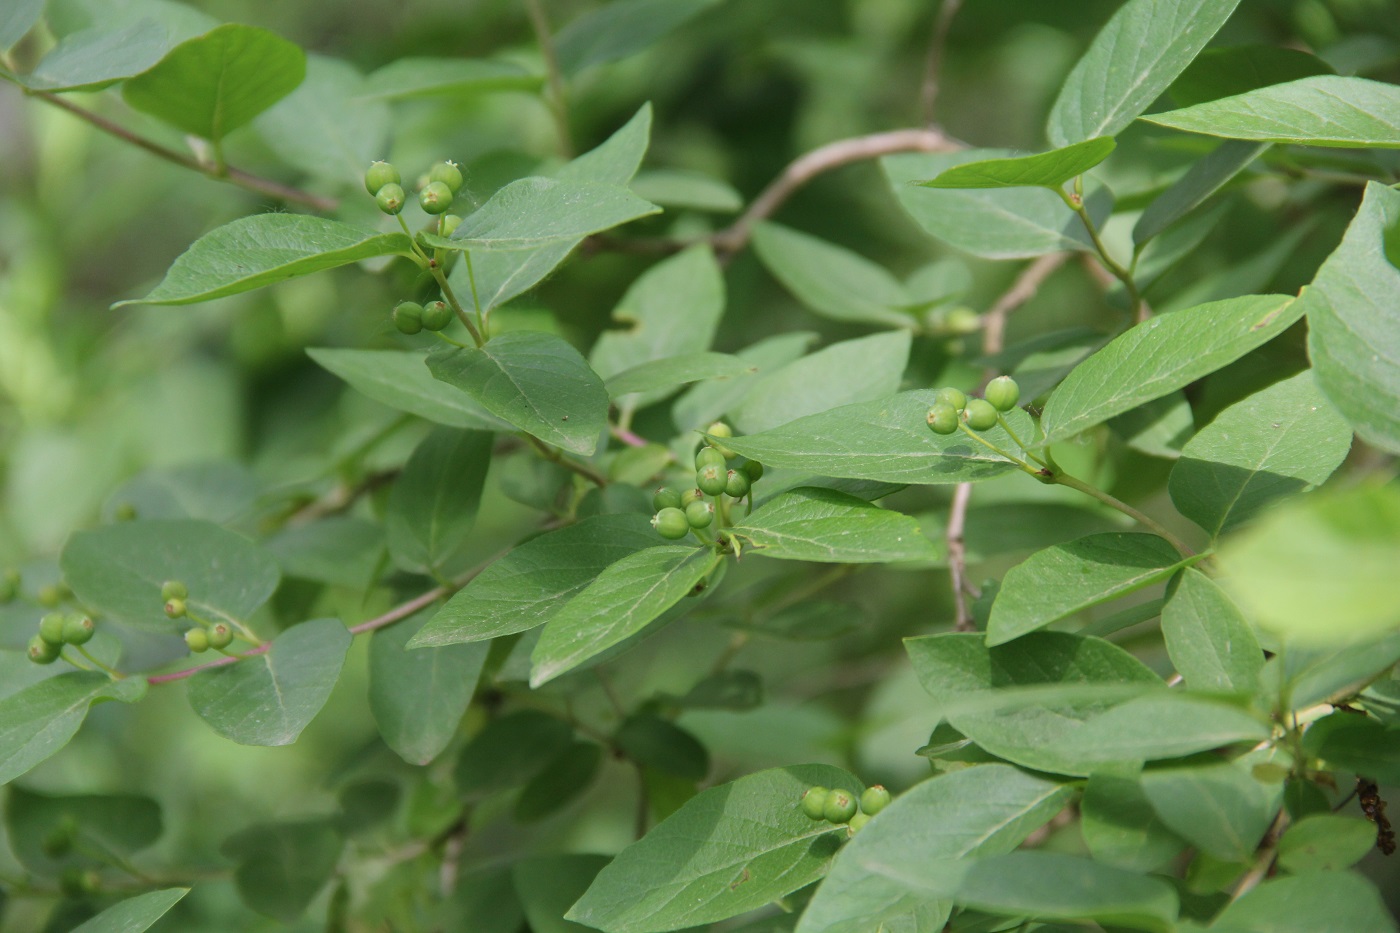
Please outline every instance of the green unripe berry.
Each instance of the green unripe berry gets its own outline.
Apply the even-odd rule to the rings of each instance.
[[[845,824],[857,813],[857,803],[854,797],[847,792],[839,790],[832,790],[828,796],[823,806],[823,815],[826,820],[835,824]]]
[[[200,628],[193,628],[184,632],[184,639],[190,651],[194,653],[201,653],[207,651],[210,646],[210,640],[204,629]]]
[[[67,644],[78,645],[86,644],[95,635],[95,623],[90,617],[79,614],[74,614],[67,617],[63,625],[62,632],[63,639]]]
[[[928,426],[936,433],[942,435],[949,435],[955,433],[958,428],[959,412],[952,406],[943,402],[936,402],[928,411],[926,418]]]
[[[29,641],[27,647],[27,655],[30,661],[39,664],[50,664],[59,657],[61,649],[60,645],[51,644],[38,635],[34,635]]]
[[[714,514],[713,505],[706,501],[698,500],[686,506],[685,513],[690,528],[702,529],[712,525]]]
[[[37,600],[42,607],[49,608],[55,608],[61,604],[65,596],[64,592],[64,588],[57,584],[52,584],[41,587],[37,593]]]
[[[972,399],[968,403],[964,413],[968,426],[975,430],[981,431],[990,429],[997,424],[998,413],[996,408],[989,402],[983,399]]]
[[[662,537],[672,540],[676,540],[684,537],[690,532],[690,525],[687,517],[687,513],[678,508],[664,508],[657,512],[652,519],[652,525]]]
[[[161,598],[166,601],[174,599],[179,599],[183,600],[188,598],[188,591],[186,586],[183,582],[176,580],[170,580],[163,583],[161,589]]]
[[[732,470],[727,470],[725,493],[731,497],[737,499],[742,498],[749,493],[751,482],[747,473],[742,470]]]
[[[984,393],[984,397],[998,412],[1006,412],[1016,407],[1019,397],[1019,386],[1011,377],[1003,375],[995,378],[989,382]]]
[[[935,403],[944,403],[960,412],[965,408],[968,400],[966,394],[953,386],[940,388],[935,395]]]
[[[5,570],[3,577],[0,577],[0,604],[5,604],[11,602],[18,596],[22,580],[20,572],[13,568]]]
[[[232,628],[226,623],[219,622],[210,627],[207,632],[209,646],[216,649],[224,649],[232,643],[234,637]]]
[[[430,183],[441,182],[455,195],[461,188],[463,183],[463,176],[457,164],[450,161],[443,161],[433,165],[428,176]]]
[[[60,891],[65,895],[71,897],[82,897],[97,891],[101,885],[101,880],[96,871],[90,869],[86,870],[75,868],[68,868],[60,875],[59,882]]]
[[[60,646],[64,644],[63,633],[66,617],[62,612],[52,612],[42,617],[39,624],[38,635],[42,640],[51,645]]]
[[[696,488],[690,488],[681,493],[679,507],[683,509],[689,506],[690,503],[704,499],[704,493],[700,490]]]
[[[981,328],[982,324],[981,317],[973,310],[965,306],[958,306],[949,310],[944,317],[944,327],[947,332],[958,335],[970,334]]]
[[[874,816],[886,807],[891,802],[891,794],[884,786],[876,784],[869,787],[860,795],[859,804],[861,811],[869,816]]]
[[[449,209],[455,197],[454,193],[448,185],[440,181],[430,181],[419,193],[419,204],[427,214],[435,215],[443,213]]]
[[[761,479],[764,473],[764,468],[761,462],[753,460],[748,460],[743,464],[742,468],[752,483]]]
[[[854,835],[869,822],[870,818],[868,814],[861,812],[857,812],[850,820],[847,827],[848,837]]]
[[[395,326],[402,334],[411,335],[419,333],[423,328],[423,307],[416,302],[404,301],[395,306],[391,316]]]
[[[723,467],[710,465],[698,470],[696,474],[696,483],[698,488],[708,496],[718,496],[724,492],[727,484],[727,477]]]
[[[401,183],[401,176],[397,168],[390,163],[383,161],[374,161],[366,172],[364,180],[367,191],[372,195],[376,195],[387,185],[397,185]]]
[[[136,507],[131,502],[122,502],[115,507],[113,515],[114,521],[123,522],[135,520],[138,516]]]
[[[433,301],[422,308],[421,321],[423,329],[436,332],[445,329],[451,321],[453,316],[452,310],[444,301]]]
[[[400,184],[392,183],[379,188],[375,196],[376,204],[383,213],[390,215],[397,215],[402,211],[406,198],[406,192]]]
[[[666,508],[680,508],[682,504],[682,498],[680,492],[669,486],[662,486],[655,490],[652,501],[653,509],[660,510]]]
[[[732,428],[723,421],[715,421],[704,432],[714,438],[728,438],[733,436]],[[736,452],[723,445],[711,441],[710,445],[719,452],[727,459],[732,459],[737,456]]]
[[[819,786],[813,786],[804,792],[800,800],[800,806],[804,814],[814,821],[825,820],[824,810],[825,804],[830,792],[827,788]]]
[[[171,619],[178,619],[186,616],[186,605],[184,599],[172,599],[166,601],[163,607],[163,610],[166,616]]]
[[[725,467],[726,459],[722,453],[715,448],[706,446],[698,449],[695,459],[695,469],[699,471],[710,466]]]
[[[442,216],[441,221],[440,235],[449,238],[461,223],[463,219],[462,217],[454,214],[447,214]]]

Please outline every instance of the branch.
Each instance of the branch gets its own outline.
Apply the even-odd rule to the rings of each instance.
[[[1230,898],[1231,902],[1236,901],[1255,887],[1272,872],[1277,856],[1278,843],[1289,820],[1286,808],[1280,808],[1264,837],[1256,854],[1254,867],[1239,881]]]
[[[548,107],[555,122],[563,155],[568,158],[573,152],[572,138],[568,119],[565,87],[549,23],[540,0],[524,0],[546,68],[549,91]]]
[[[950,510],[948,524],[944,534],[948,552],[949,572],[955,607],[955,617],[954,632],[970,632],[975,630],[974,622],[967,601],[966,551],[964,537],[967,509],[971,498],[972,484],[966,482],[957,484]]]
[[[943,0],[936,19],[926,61],[924,80],[921,89],[921,103],[925,124],[931,128],[937,125],[935,113],[936,102],[940,88],[940,79],[949,31],[953,20],[961,8],[963,0]]]
[[[1006,321],[1010,314],[1033,298],[1042,284],[1070,257],[1070,253],[1055,253],[1041,256],[1024,268],[1011,285],[993,304],[983,316],[983,355],[990,356],[1003,350]],[[989,371],[984,377],[984,382],[996,376],[995,372]]]

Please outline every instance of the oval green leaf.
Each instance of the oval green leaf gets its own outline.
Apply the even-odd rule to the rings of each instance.
[[[1105,160],[1115,150],[1116,142],[1112,137],[1104,136],[1086,140],[1043,153],[1022,157],[994,159],[963,163],[945,171],[933,179],[917,182],[920,187],[937,188],[987,189],[1035,186],[1059,190],[1064,184]]]
[[[918,523],[908,516],[882,508],[858,498],[832,489],[805,487],[779,494],[733,528],[731,533],[744,542],[743,552],[779,559],[839,563],[870,563],[935,559],[936,553],[932,544],[920,531]]]

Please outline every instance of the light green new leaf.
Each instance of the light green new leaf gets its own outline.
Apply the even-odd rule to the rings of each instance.
[[[843,770],[823,765],[799,765],[754,773],[733,782],[705,790],[617,856],[567,914],[567,918],[607,933],[657,933],[726,919],[767,904],[822,877],[839,848],[846,830],[823,822],[812,822],[797,806],[803,792],[813,785],[859,793],[862,785]]]
[[[74,928],[70,933],[142,933],[162,917],[189,892],[190,888],[170,888],[149,892],[123,900]]]
[[[743,208],[743,196],[728,183],[699,172],[675,169],[655,169],[641,173],[630,186],[636,195],[663,206],[726,214],[735,213]]]
[[[420,651],[406,649],[407,643],[420,631],[433,614],[429,609],[373,634],[369,648],[369,699],[371,711],[386,743],[408,763],[423,766],[435,759],[455,736],[474,692],[489,649],[489,643],[443,646]]]
[[[874,334],[833,344],[762,377],[753,384],[746,398],[730,411],[734,427],[746,433],[762,432],[842,406],[886,398],[898,390],[908,360],[911,344],[911,332],[901,331]]]
[[[6,52],[23,38],[38,20],[43,12],[45,0],[15,0],[0,9],[0,52]]]
[[[1318,390],[1311,372],[1306,371],[1257,393],[1228,408],[1187,443],[1169,478],[1168,487],[1176,509],[1206,530],[1214,538],[1245,523],[1271,501],[1321,484],[1342,464],[1351,449],[1352,428]]]
[[[1185,174],[1154,199],[1142,213],[1133,229],[1134,245],[1144,244],[1203,203],[1243,170],[1268,148],[1270,144],[1239,140],[1227,140],[1192,165]]]
[[[537,537],[516,547],[458,591],[409,643],[411,649],[490,639],[531,629],[552,619],[571,599],[608,566],[640,550],[663,542],[642,515],[632,514],[599,515]]]
[[[613,563],[563,607],[546,625],[532,653],[531,688],[537,688],[640,631],[684,598],[723,560],[711,549],[674,545],[647,548]]]
[[[510,425],[491,414],[466,393],[432,377],[425,363],[425,355],[412,351],[309,348],[306,352],[316,363],[371,399],[436,423],[458,428],[494,431],[510,430]]]
[[[1179,108],[1183,108],[1311,76],[1336,74],[1333,68],[1316,56],[1296,49],[1265,45],[1246,45],[1207,49],[1197,56],[1167,90]]]
[[[372,73],[356,95],[363,101],[413,99],[437,96],[459,96],[495,91],[533,91],[542,85],[544,78],[516,62],[454,58],[434,58],[411,57],[398,59]]]
[[[270,213],[237,219],[202,236],[174,261],[161,283],[145,297],[117,302],[113,308],[133,304],[181,305],[202,302],[255,289],[289,279],[384,255],[411,255],[412,243],[404,233],[380,233],[317,217],[278,213]]]
[[[1267,880],[1225,907],[1212,926],[1229,931],[1266,931],[1270,933],[1316,933],[1321,930],[1372,931],[1376,933],[1394,933],[1397,929],[1396,920],[1373,885],[1353,872],[1315,872],[1298,876]]]
[[[857,253],[815,237],[772,222],[761,222],[753,230],[753,246],[758,257],[775,277],[810,310],[832,320],[910,328],[915,320],[901,309],[914,303],[908,291],[889,271]]]
[[[240,898],[252,910],[289,924],[296,922],[334,872],[343,847],[343,840],[329,819],[315,819],[296,822],[251,825],[225,840],[220,853],[235,862],[234,882]]]
[[[306,56],[301,48],[270,31],[240,24],[226,24],[174,47],[153,67],[123,84],[123,97],[130,106],[185,131],[216,143],[292,92],[303,81],[306,71]]]
[[[344,61],[315,54],[308,56],[306,79],[295,91],[256,118],[254,127],[279,158],[316,179],[329,179],[358,189],[368,164],[383,153],[390,124],[390,110],[386,103],[356,99],[368,82],[354,66]]]
[[[142,677],[113,681],[103,674],[73,671],[48,678],[0,699],[0,784],[7,784],[58,751],[76,734],[92,704],[104,700],[117,700],[128,703],[136,702],[145,695],[146,683]]]
[[[246,620],[276,590],[280,574],[277,562],[267,551],[242,536],[210,522],[197,520],[156,520],[118,523],[72,534],[60,558],[65,578],[85,606],[121,623],[150,631],[169,632],[172,624],[163,611],[162,584],[169,579],[183,581],[189,592],[188,609],[210,620]]]
[[[631,394],[644,393],[667,393],[689,383],[715,379],[728,379],[756,373],[758,369],[736,356],[709,351],[705,351],[663,358],[635,366],[606,379],[605,386],[613,399],[620,400]]]
[[[671,415],[673,421],[682,431],[703,429],[745,399],[759,378],[799,358],[816,339],[816,334],[809,332],[791,332],[764,339],[738,352],[736,356],[758,370],[755,374],[693,386],[672,405]]]
[[[1175,583],[1162,612],[1161,629],[1169,656],[1189,689],[1217,693],[1253,694],[1258,687],[1264,656],[1252,630],[1237,607],[1215,581],[1193,568],[1186,568]]]
[[[1300,303],[1284,296],[1248,296],[1205,304],[1169,314],[1156,316],[1130,329],[1075,367],[1051,396],[1042,414],[1043,445],[1064,440],[1112,417],[1181,388],[1235,360],[1286,330],[1304,313]]]
[[[1376,846],[1377,827],[1367,819],[1327,814],[1314,814],[1295,823],[1287,829],[1278,846],[1278,866],[1296,875],[1306,872],[1344,870],[1362,859]]]
[[[1093,535],[1039,551],[1006,573],[995,599],[986,631],[988,646],[1001,645],[1082,610],[1135,591],[1168,577],[1184,562],[1180,554],[1162,538],[1149,534],[1113,532]]]
[[[467,542],[474,523],[491,457],[493,434],[486,432],[442,428],[436,429],[417,446],[392,488],[384,521],[389,551],[400,567],[415,572],[433,575],[453,559]]]
[[[1175,129],[1207,135],[1264,142],[1355,148],[1400,148],[1400,87],[1363,78],[1318,75],[1267,87],[1173,111],[1142,117],[1145,121]]]
[[[927,894],[900,881],[909,866],[1007,853],[1066,806],[1073,794],[1072,787],[1028,774],[1008,765],[990,764],[926,780],[899,796],[843,848],[798,922],[796,933],[866,933],[883,923],[893,930],[903,916],[923,921],[921,929],[939,929],[946,918],[951,902],[931,902]]]
[[[927,428],[926,415],[936,392],[918,389],[875,401],[850,405],[795,420],[767,432],[724,440],[725,445],[744,456],[769,466],[790,468],[814,475],[915,484],[945,484],[984,480],[1017,468],[1014,464],[961,434],[939,436]],[[1025,413],[1016,409],[1005,416],[1021,437],[1033,436],[1033,424]],[[982,435],[1005,450],[1015,443],[999,426]]]
[[[662,211],[659,207],[632,194],[627,188],[612,184],[541,177],[529,177],[515,181],[502,188],[477,210],[465,218],[449,238],[425,235],[424,240],[431,246],[449,249],[494,251],[531,249],[555,241],[571,241]]]
[[[1111,136],[1102,136],[1035,155],[1011,158],[993,159],[964,163],[946,170],[935,178],[916,183],[923,187],[938,188],[986,189],[1035,186],[1059,190],[1064,184],[1105,160],[1115,150],[1116,142]]]
[[[1233,12],[1240,0],[1131,0],[1118,9],[1068,76],[1051,110],[1046,131],[1053,146],[1060,147],[1101,136],[1115,136],[1151,105],[1207,44]]]
[[[189,679],[188,698],[192,709],[219,734],[242,745],[277,746],[292,744],[326,703],[337,681],[352,639],[346,627],[337,619],[317,619],[295,625],[278,636],[267,651],[232,664],[204,671]]]
[[[1086,845],[1095,860],[1120,868],[1145,873],[1160,869],[1186,847],[1186,842],[1166,827],[1155,814],[1136,777],[1128,777],[1110,773],[1096,773],[1089,776],[1080,805],[1081,831]]]
[[[1143,791],[1161,820],[1176,833],[1203,851],[1226,862],[1245,862],[1251,857],[1281,804],[1282,785],[1267,785],[1256,779],[1245,764],[1223,762],[1196,766],[1163,768],[1142,773],[1140,780]]]
[[[22,77],[23,85],[34,90],[56,92],[99,90],[115,82],[143,72],[160,61],[170,46],[166,27],[150,18],[119,28],[99,27],[82,30],[65,36],[35,67],[31,73]]]
[[[1301,294],[1298,304],[1306,310],[1309,326],[1309,352],[1319,387],[1366,441],[1394,453],[1400,453],[1400,304],[1395,301],[1400,288],[1400,192],[1372,182],[1342,241]]]
[[[830,489],[806,487],[779,494],[732,528],[732,534],[744,541],[744,552],[780,559],[838,563],[863,563],[934,559],[934,546],[920,531],[918,523],[908,516],[881,508],[858,498]]]
[[[593,455],[607,422],[609,398],[602,381],[573,347],[557,335],[528,331],[513,331],[498,336],[480,348],[437,348],[428,355],[427,364],[434,377],[465,391],[492,414],[547,443],[587,456]]]
[[[560,31],[555,40],[559,64],[565,74],[574,75],[591,66],[623,59],[643,50],[708,7],[718,0],[617,0],[576,18]]]

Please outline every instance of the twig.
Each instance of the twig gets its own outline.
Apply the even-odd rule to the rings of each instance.
[[[540,0],[524,0],[545,64],[549,89],[548,105],[555,122],[560,139],[562,154],[569,158],[573,152],[572,137],[568,120],[566,94],[562,74],[548,20]]]
[[[630,430],[620,425],[610,425],[610,432],[612,436],[621,442],[629,446],[636,447],[644,447],[648,445],[648,442]]]
[[[533,436],[526,434],[526,438],[544,458],[584,477],[600,487],[608,485],[608,478],[591,467],[565,456],[557,449],[546,444]]]
[[[937,125],[935,108],[940,88],[940,81],[947,41],[952,21],[961,8],[963,0],[943,0],[935,20],[934,29],[927,56],[924,77],[921,89],[921,101],[924,120],[926,125],[931,128]]]
[[[1231,896],[1231,902],[1239,899],[1255,887],[1270,874],[1276,861],[1278,842],[1288,822],[1287,808],[1280,808],[1264,837],[1257,852],[1254,865],[1236,886]]]
[[[955,607],[955,617],[954,632],[969,632],[975,629],[974,623],[967,601],[967,586],[966,553],[964,535],[966,516],[972,490],[972,483],[959,483],[955,490],[945,533],[945,541],[948,552],[949,572]]]
[[[983,316],[983,354],[989,356],[1001,352],[1004,347],[1006,321],[1010,314],[1033,298],[1043,283],[1061,266],[1069,259],[1071,253],[1054,253],[1039,257],[1024,268],[1011,285],[993,304]],[[984,377],[984,382],[998,374],[990,371]]]

